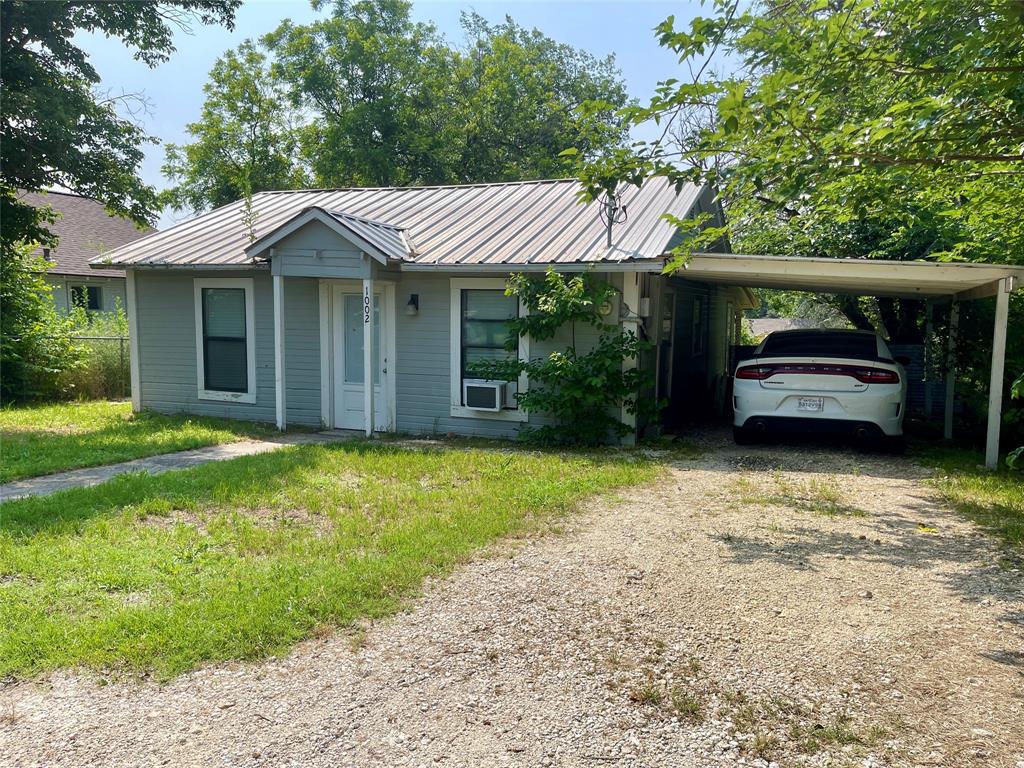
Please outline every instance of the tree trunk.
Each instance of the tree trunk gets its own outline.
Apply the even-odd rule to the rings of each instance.
[[[898,334],[894,341],[905,343],[920,344],[924,342],[924,336],[921,325],[923,314],[923,304],[920,300],[908,299],[900,299],[898,304],[899,320]]]
[[[889,297],[879,297],[876,299],[879,312],[879,316],[883,326],[884,334],[891,341],[895,342],[899,339],[900,319],[896,304],[896,299]]]
[[[863,312],[856,296],[848,295],[838,295],[836,298],[836,307],[857,329],[868,331],[876,331],[871,321]]]

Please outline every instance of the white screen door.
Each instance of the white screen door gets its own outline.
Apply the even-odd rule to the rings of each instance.
[[[334,336],[336,348],[334,359],[334,401],[335,428],[363,430],[365,426],[364,412],[364,333],[362,309],[363,305],[362,294],[339,289],[334,291]],[[385,398],[382,385],[384,376],[381,358],[381,297],[376,293],[373,304],[373,343],[374,429],[379,430],[385,427]]]

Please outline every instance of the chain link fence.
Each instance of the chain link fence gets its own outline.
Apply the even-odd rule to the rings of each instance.
[[[75,396],[93,399],[121,399],[131,397],[130,372],[130,350],[127,336],[100,336],[85,335],[74,337],[87,350],[81,365],[63,372],[61,376],[61,387],[67,391],[73,392]]]

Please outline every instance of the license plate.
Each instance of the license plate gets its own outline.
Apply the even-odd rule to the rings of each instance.
[[[810,411],[819,412],[823,410],[823,397],[799,397],[797,401],[797,410],[802,411]]]

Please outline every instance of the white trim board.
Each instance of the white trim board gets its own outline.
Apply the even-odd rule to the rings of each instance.
[[[136,293],[135,270],[130,268],[126,270],[126,308],[129,330],[129,357],[132,412],[140,412],[142,400],[140,373],[139,342],[139,332]]]
[[[197,397],[202,400],[211,400],[252,404],[256,402],[255,328],[254,315],[254,278],[195,278],[193,282],[194,286],[194,299],[197,369]],[[242,288],[245,292],[246,334],[247,373],[247,391],[243,393],[205,390],[205,367],[203,343],[203,319],[202,292],[203,288]]]
[[[461,291],[465,289],[489,290],[498,289],[504,290],[506,286],[505,278],[450,278],[450,285],[450,416],[460,418],[476,418],[500,421],[525,422],[530,418],[523,409],[510,409],[494,412],[468,408],[462,405],[461,354]],[[519,341],[519,360],[529,361],[529,337],[521,337]],[[524,373],[519,377],[518,386],[520,392],[525,392],[529,383]],[[520,300],[519,309],[521,315],[526,313],[525,305]]]

